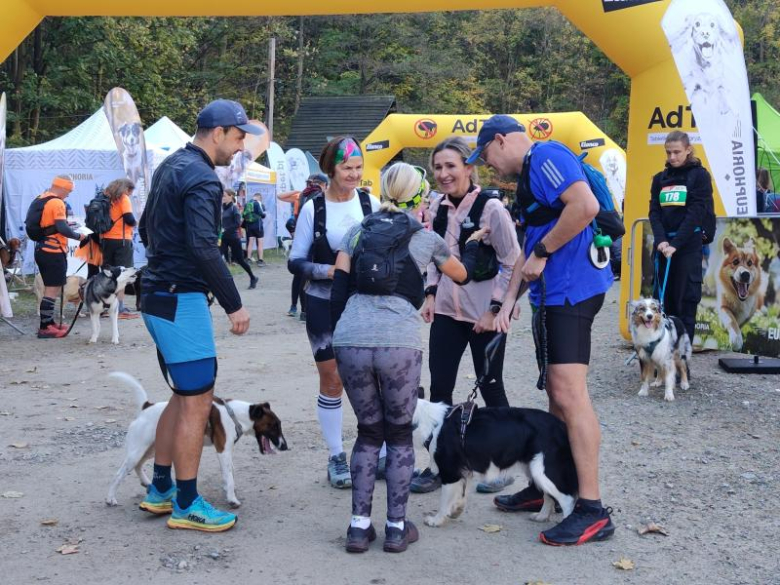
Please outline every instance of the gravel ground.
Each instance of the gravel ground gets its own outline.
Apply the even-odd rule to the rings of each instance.
[[[36,340],[34,313],[20,314],[14,321],[29,333],[22,337],[0,323],[0,390],[0,537],[4,583],[136,583],[139,579],[163,583],[221,583],[246,578],[274,583],[307,584],[485,583],[506,584],[698,583],[759,584],[780,583],[780,567],[772,544],[780,531],[778,515],[762,508],[780,495],[778,458],[780,382],[776,376],[728,376],[717,367],[718,352],[694,355],[691,390],[676,392],[677,401],[666,404],[657,388],[648,398],[638,398],[638,366],[623,363],[632,353],[617,332],[618,288],[614,286],[594,326],[590,388],[603,431],[601,470],[603,501],[612,508],[617,531],[611,540],[568,549],[547,548],[536,540],[541,526],[524,516],[500,513],[492,506],[491,497],[474,493],[462,518],[436,530],[422,525],[422,515],[437,508],[439,494],[411,495],[408,517],[419,525],[422,539],[403,555],[384,554],[378,541],[366,555],[349,556],[342,550],[350,509],[350,492],[330,489],[325,478],[326,455],[316,418],[316,374],[302,323],[287,316],[290,276],[278,259],[262,269],[260,289],[248,292],[246,276],[236,277],[253,320],[249,334],[240,338],[228,334],[228,321],[217,307],[213,310],[220,358],[219,395],[257,402],[268,401],[282,420],[291,451],[262,457],[252,439],[239,442],[235,458],[235,478],[242,505],[236,529],[220,535],[172,531],[136,508],[144,492],[133,475],[120,486],[116,509],[104,505],[107,488],[122,459],[125,430],[135,415],[131,394],[105,377],[112,370],[125,370],[143,381],[152,400],[166,400],[169,393],[160,375],[151,341],[140,320],[120,322],[121,345],[111,346],[106,328],[96,346],[87,345],[89,322],[81,319],[69,339]],[[527,309],[510,337],[505,375],[510,404],[546,408],[545,396],[534,388],[536,374]],[[216,459],[207,447],[199,480],[201,491],[217,505],[225,505]],[[475,381],[466,357],[455,395],[464,399]],[[384,483],[375,490],[374,522],[380,527],[384,520]],[[355,437],[355,416],[345,407],[345,442],[350,449]],[[661,525],[669,535],[637,533],[649,521]],[[635,566],[625,571],[612,565],[624,558]],[[64,556],[58,548],[73,544],[78,552]],[[480,531],[487,523],[501,526],[497,533]]]

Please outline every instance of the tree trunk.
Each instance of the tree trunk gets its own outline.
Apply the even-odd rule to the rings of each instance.
[[[304,65],[304,19],[302,15],[299,18],[298,43],[298,53],[297,68],[296,89],[294,107],[294,113],[296,115],[302,98],[302,92]]]
[[[22,134],[22,95],[21,88],[24,78],[26,65],[25,60],[25,41],[13,52],[12,63],[12,77],[14,88],[13,99],[13,110],[15,114],[14,118],[13,137],[21,140]]]
[[[43,81],[46,73],[46,64],[43,38],[44,40],[44,33],[45,19],[35,30],[33,44],[33,68],[36,74],[36,93],[31,125],[29,129],[29,138],[34,145],[37,141],[41,112],[42,92]]]

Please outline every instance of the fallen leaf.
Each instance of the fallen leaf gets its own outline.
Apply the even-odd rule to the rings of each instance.
[[[639,446],[642,444],[639,441],[633,440],[631,442],[632,447],[633,446]]]
[[[2,493],[2,497],[5,498],[11,499],[20,498],[24,496],[24,493],[16,491],[7,491]]]
[[[73,417],[63,417],[63,420],[66,421],[72,421],[76,419]]]
[[[79,545],[68,544],[64,544],[55,550],[63,555],[67,555],[74,554],[79,552]]]
[[[29,447],[29,443],[23,442],[15,442],[8,445],[10,446],[17,449],[24,449]]]
[[[96,408],[98,410],[106,410],[112,408],[108,405],[104,405]]]
[[[486,524],[480,527],[480,528],[483,532],[490,533],[496,533],[502,530],[502,526],[494,524]]]
[[[46,526],[56,526],[59,522],[57,518],[49,518],[41,521],[41,525]]]
[[[8,411],[3,410],[5,411],[0,411],[0,416],[9,416],[12,414]]]
[[[470,380],[475,379],[475,375],[471,374],[467,374],[466,376],[465,374],[465,378]]]
[[[8,383],[11,385],[20,385],[25,384],[28,382],[25,380],[13,380]]]
[[[25,371],[28,373],[35,373],[37,370],[37,366],[35,366],[32,368]]]
[[[636,564],[631,560],[622,556],[618,561],[612,562],[613,566],[619,569],[627,571],[634,570]]]
[[[79,406],[75,404],[73,404],[69,406],[71,407],[69,408],[75,409],[79,408]]]
[[[527,585],[552,585],[548,583],[541,581],[528,581],[524,584]]]
[[[668,531],[664,527],[653,522],[649,523],[638,528],[638,532],[641,536],[647,533],[659,533],[665,536],[669,535]]]

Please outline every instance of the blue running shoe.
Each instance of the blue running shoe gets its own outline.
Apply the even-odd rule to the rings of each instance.
[[[164,515],[172,513],[173,506],[172,502],[176,492],[176,487],[172,486],[170,489],[163,493],[159,492],[152,483],[147,489],[147,494],[144,500],[139,504],[139,508],[156,515]]]
[[[169,528],[178,529],[186,529],[210,532],[223,532],[233,527],[237,520],[237,516],[231,513],[218,510],[200,496],[198,496],[187,509],[181,510],[174,499],[172,513],[167,523]]]

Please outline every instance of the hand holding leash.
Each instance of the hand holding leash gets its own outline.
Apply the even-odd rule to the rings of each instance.
[[[231,323],[231,333],[238,335],[243,335],[249,329],[250,319],[248,311],[243,306],[242,308],[228,315]]]

